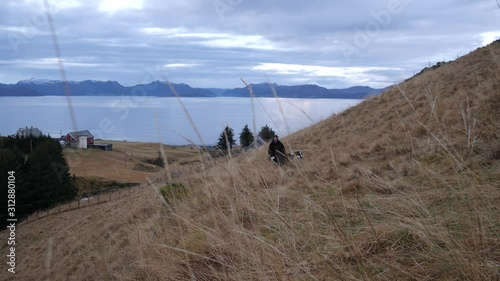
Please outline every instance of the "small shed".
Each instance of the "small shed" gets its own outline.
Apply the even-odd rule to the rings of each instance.
[[[85,135],[79,135],[78,138],[77,144],[77,148],[83,149],[87,149],[87,136]]]
[[[93,148],[97,148],[105,151],[112,151],[112,144],[95,144],[91,147]]]

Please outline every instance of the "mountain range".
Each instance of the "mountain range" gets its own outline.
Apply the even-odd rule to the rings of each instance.
[[[148,84],[140,84],[133,86],[124,86],[115,81],[105,81],[87,80],[78,82],[74,81],[65,82],[58,80],[45,80],[32,78],[20,81],[15,84],[0,84],[0,96],[64,96],[66,87],[68,87],[72,96],[110,96],[133,95],[164,97],[169,97],[174,96],[170,88],[165,82],[155,81]],[[361,99],[371,95],[377,95],[383,92],[387,88],[381,89],[376,89],[364,86],[357,86],[344,89],[329,89],[315,85],[301,85],[289,86],[265,83],[250,85],[256,97],[273,97],[273,87],[278,96],[284,98],[326,98],[349,99]],[[171,84],[180,97],[249,97],[249,92],[246,87],[230,89],[216,88],[194,88],[186,84]]]

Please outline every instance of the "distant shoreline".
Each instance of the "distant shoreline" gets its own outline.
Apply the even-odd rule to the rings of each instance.
[[[108,140],[99,139],[95,139],[95,144],[106,144],[110,143],[112,144],[116,143],[121,144],[121,143],[134,144],[138,144],[138,145],[142,144],[149,145],[153,144],[162,145],[170,147],[179,147],[183,148],[188,147],[214,147],[217,145],[215,144],[204,144],[206,145],[198,144],[186,144],[182,145],[176,144],[169,144],[157,142],[151,141],[153,142],[143,141],[138,141],[130,140],[132,141],[126,140],[112,140],[106,139]],[[237,145],[236,145],[232,147],[239,146]]]
[[[20,81],[14,84],[0,84],[0,96],[32,97],[37,96],[66,96],[68,92],[72,96],[135,96],[142,97],[146,96],[161,97],[249,97],[252,95],[256,97],[273,97],[276,95],[282,98],[298,98],[315,99],[319,98],[334,99],[362,99],[374,95],[378,95],[389,87],[377,89],[366,86],[355,86],[347,88],[330,89],[313,84],[294,85],[290,86],[267,83],[251,84],[247,87],[243,87],[230,89],[224,88],[196,88],[183,83],[177,84],[167,84],[158,80],[147,84],[140,84],[133,86],[124,86],[115,81],[99,81],[87,80],[78,82],[71,81],[29,79]],[[251,95],[249,89],[253,90]]]
[[[286,97],[278,96],[278,98],[283,99],[330,99],[328,100],[335,99],[359,100],[365,99],[367,97],[361,98],[353,98],[347,97],[343,98],[335,97]],[[249,96],[219,96],[199,97],[195,97],[187,96],[180,98],[187,99],[203,99],[232,98],[252,98]],[[0,95],[0,98],[7,97],[27,98],[40,97],[66,97],[61,95],[36,95],[32,96]],[[71,97],[116,97],[131,96],[127,94],[123,94],[121,95],[71,95]],[[174,96],[143,96],[150,98],[177,98]],[[256,96],[253,98],[276,98],[273,96]]]

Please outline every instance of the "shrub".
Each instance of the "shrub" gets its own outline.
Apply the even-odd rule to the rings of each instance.
[[[187,190],[184,185],[175,183],[171,183],[173,184],[168,184],[160,188],[160,193],[164,199],[167,204],[171,204],[173,200],[182,198],[187,194]]]

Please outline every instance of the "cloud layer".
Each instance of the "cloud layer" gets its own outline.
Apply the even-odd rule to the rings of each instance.
[[[158,80],[163,76],[174,82],[182,82],[197,87],[242,87],[240,77],[255,83],[267,81],[290,85],[310,83],[332,88],[338,88],[359,85],[382,87],[399,82],[431,63],[453,59],[500,38],[500,26],[497,20],[500,15],[500,8],[495,0],[451,0],[435,1],[389,0],[377,2],[362,0],[321,1],[235,0],[107,0],[95,1],[73,0],[8,0],[3,2],[0,13],[0,83],[11,83],[31,77],[53,79],[61,79],[47,13],[51,15],[68,79],[73,80],[115,80],[125,85],[132,85]]]

